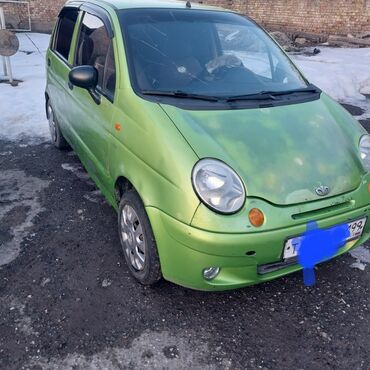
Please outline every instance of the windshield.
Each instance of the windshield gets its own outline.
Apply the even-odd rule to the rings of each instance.
[[[228,97],[267,92],[279,92],[307,88],[306,82],[288,58],[263,30],[242,16],[228,12],[181,9],[136,9],[120,11],[119,15],[126,47],[131,79],[134,89],[142,93],[177,92],[207,96]]]

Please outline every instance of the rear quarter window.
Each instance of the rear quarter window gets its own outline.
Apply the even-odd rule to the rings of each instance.
[[[59,16],[57,25],[56,27],[56,31],[53,48],[52,49],[56,52],[63,58],[64,58],[67,62],[71,46],[72,38],[78,15],[78,9],[73,9],[66,8],[62,10]]]

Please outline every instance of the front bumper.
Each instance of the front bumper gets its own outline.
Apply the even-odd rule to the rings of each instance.
[[[215,291],[233,289],[268,281],[302,269],[298,264],[283,265],[279,268],[271,272],[261,273],[261,266],[282,262],[282,255],[284,244],[287,239],[304,233],[306,229],[306,223],[289,227],[263,232],[226,234],[206,231],[195,228],[180,222],[155,208],[147,207],[147,211],[156,240],[160,259],[163,277],[167,280],[183,286],[198,290]],[[316,221],[319,228],[327,228],[366,216],[370,217],[370,207],[366,206],[338,215]],[[348,242],[336,255],[342,254],[366,241],[370,236],[370,219],[368,219],[361,239]],[[215,266],[221,267],[221,272],[214,280],[208,281],[203,278],[202,271],[206,268]]]

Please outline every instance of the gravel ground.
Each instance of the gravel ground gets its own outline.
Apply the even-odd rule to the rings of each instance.
[[[300,273],[265,284],[225,293],[207,293],[192,291],[163,281],[153,288],[142,287],[131,278],[121,256],[114,209],[108,205],[82,168],[74,152],[60,152],[47,144],[32,146],[0,141],[0,369],[227,369],[370,369],[370,332],[369,293],[370,267],[352,268],[356,260],[349,254],[320,266],[317,272],[318,284],[313,288],[304,287]],[[362,250],[362,262],[369,262],[368,248]],[[361,123],[370,130],[369,120]],[[354,113],[355,107],[346,107]]]

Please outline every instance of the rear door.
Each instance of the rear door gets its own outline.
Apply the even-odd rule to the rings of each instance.
[[[112,188],[108,168],[108,147],[112,117],[115,92],[116,79],[115,56],[112,28],[109,17],[102,8],[82,8],[81,22],[76,40],[76,49],[74,57],[74,66],[90,65],[97,69],[98,75],[98,83],[96,90],[100,97],[100,104],[96,103],[87,90],[71,86],[68,96],[68,104],[72,112],[71,125],[77,137],[79,155],[90,174],[102,189]]]
[[[78,21],[79,12],[78,8],[69,6],[62,9],[58,17],[57,22],[47,55],[47,59],[48,71],[47,76],[48,80],[47,87],[51,103],[64,135],[70,140],[72,139],[69,124],[67,94],[69,94],[68,81],[68,75],[71,69],[71,58],[73,53],[71,51]]]

